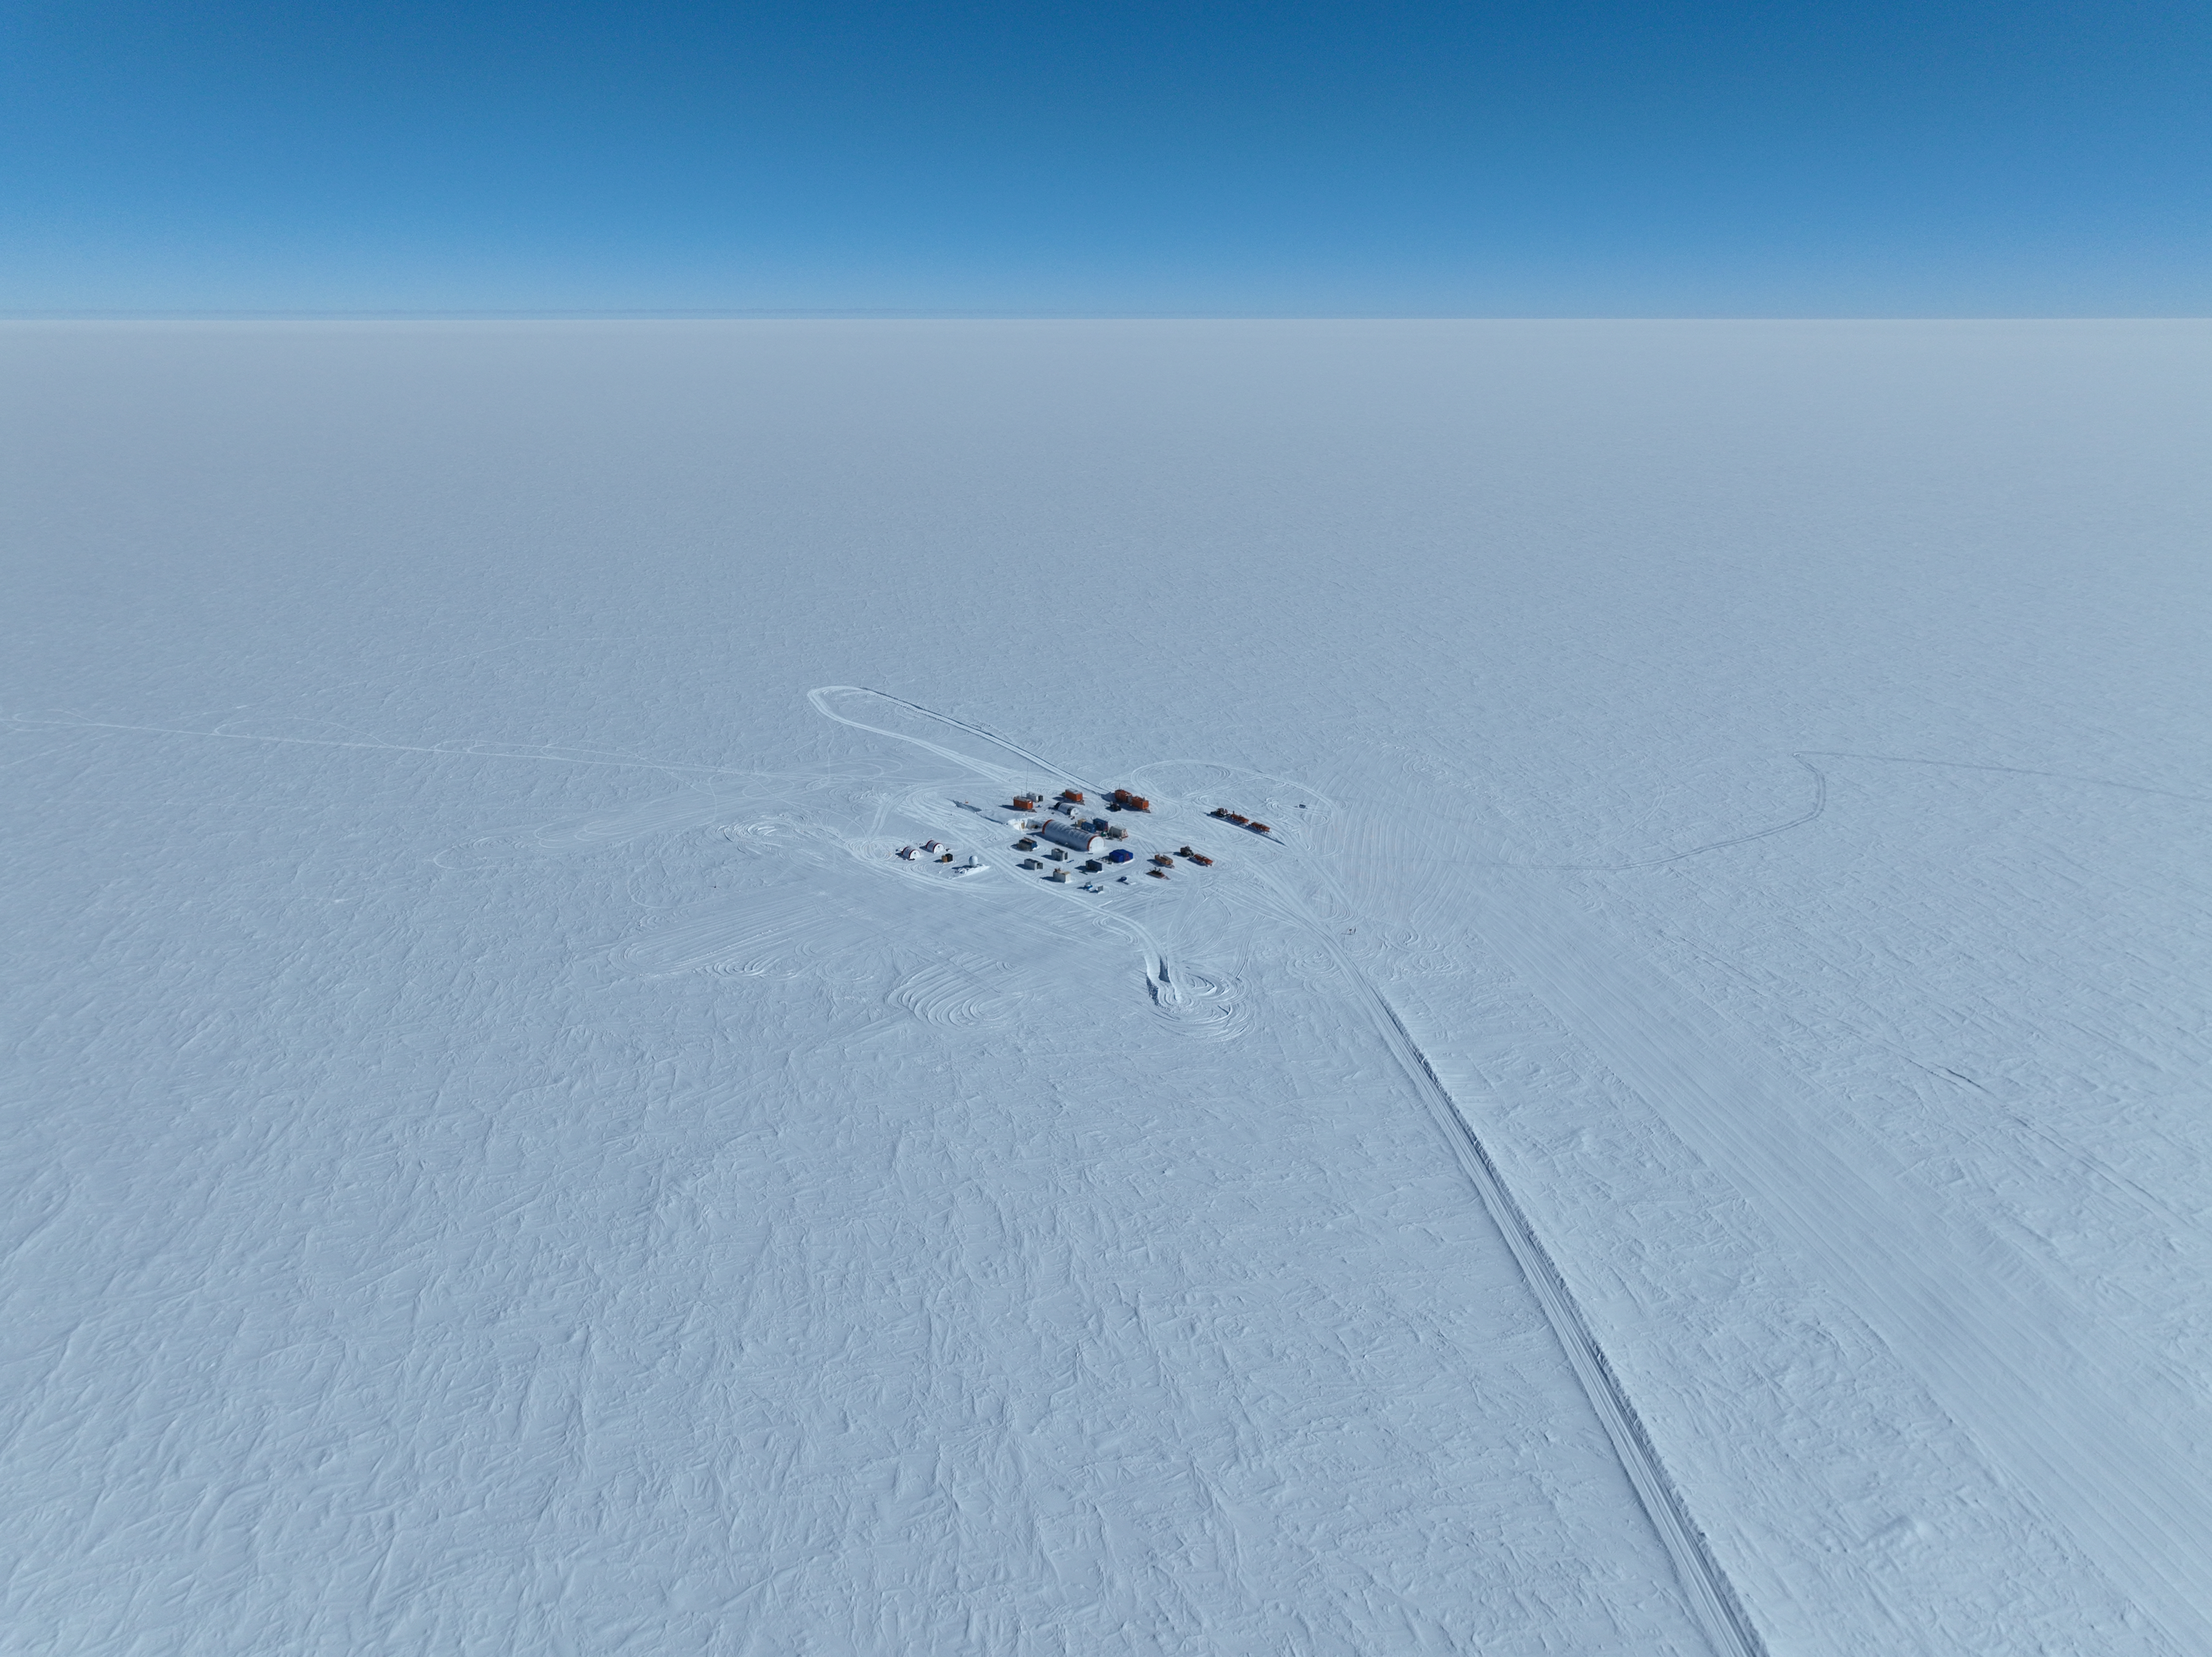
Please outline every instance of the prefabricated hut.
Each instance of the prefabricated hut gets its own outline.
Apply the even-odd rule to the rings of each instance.
[[[1046,823],[1038,832],[1040,837],[1070,850],[1088,853],[1097,851],[1105,844],[1105,836],[1093,830],[1071,822],[1054,820]]]

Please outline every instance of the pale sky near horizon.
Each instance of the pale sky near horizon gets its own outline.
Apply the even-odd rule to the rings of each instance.
[[[18,7],[0,27],[0,307],[6,313],[848,313],[1302,315],[2204,315],[2212,304],[2212,9],[2183,3],[1561,4],[821,5],[274,5],[264,0],[100,0]]]

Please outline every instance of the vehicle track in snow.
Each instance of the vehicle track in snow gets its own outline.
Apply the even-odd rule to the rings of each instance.
[[[927,708],[921,705],[864,687],[840,685],[817,688],[808,693],[809,702],[823,716],[850,727],[903,741],[922,748],[995,780],[1011,785],[1030,780],[1023,773],[989,764],[962,751],[944,747],[912,734],[869,724],[836,711],[828,699],[844,695],[872,698],[977,737],[1027,762],[1031,768],[1079,786],[1086,792],[1104,793],[1103,786],[1083,778],[983,727]]]
[[[1390,1004],[1326,927],[1272,873],[1263,877],[1287,912],[1300,915],[1332,959],[1376,1032],[1429,1112],[1516,1259],[1614,1449],[1617,1459],[1668,1554],[1708,1640],[1723,1657],[1764,1657],[1766,1648],[1666,1467],[1653,1441],[1561,1272],[1475,1129]]]
[[[1673,1563],[1695,1618],[1718,1657],[1767,1657],[1765,1643],[1662,1460],[1655,1443],[1562,1273],[1474,1126],[1389,1001],[1308,904],[1283,878],[1281,860],[1263,858],[1252,865],[1269,899],[1264,907],[1312,935],[1326,953],[1354,1002],[1441,1132],[1504,1241],[1556,1338],[1650,1523]],[[1013,784],[1021,775],[921,737],[848,717],[827,705],[832,695],[869,696],[991,743],[1045,774],[1097,792],[1101,786],[981,727],[936,713],[921,705],[860,687],[834,685],[810,692],[810,702],[825,716],[848,726],[912,744],[998,781]],[[1163,1008],[1188,999],[1150,932],[1131,918],[1094,908],[1098,918],[1138,942],[1145,955],[1147,992]],[[1282,839],[1255,837],[1283,853],[1291,850]],[[1333,883],[1327,883],[1340,905],[1348,908]]]
[[[1010,1021],[1024,998],[1011,970],[999,962],[963,950],[906,974],[890,993],[891,1001],[925,1023],[950,1028],[1001,1025]]]

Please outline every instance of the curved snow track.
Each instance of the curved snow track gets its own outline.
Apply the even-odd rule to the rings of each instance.
[[[1672,1561],[1697,1620],[1720,1657],[1766,1657],[1766,1647],[1660,1457],[1655,1444],[1562,1274],[1470,1122],[1385,997],[1274,869],[1261,868],[1260,877],[1273,901],[1267,906],[1307,929],[1322,946],[1365,1018],[1433,1120],[1500,1234],[1559,1341],[1645,1513]],[[912,744],[995,781],[1011,784],[1030,778],[915,735],[849,717],[830,706],[831,697],[863,697],[977,737],[1025,761],[1030,768],[1097,792],[1100,786],[984,728],[864,687],[831,685],[809,692],[809,701],[825,717],[859,730]],[[1094,908],[1091,913],[1133,938],[1144,952],[1147,992],[1164,1011],[1180,1011],[1189,1000],[1150,932],[1128,917]],[[1262,841],[1285,851],[1284,841]]]

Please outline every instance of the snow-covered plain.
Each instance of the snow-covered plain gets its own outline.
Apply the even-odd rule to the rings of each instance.
[[[10,326],[4,353],[7,1080],[0,1112],[0,1649],[29,1652],[2202,1653],[2212,1649],[2212,326],[2193,324],[750,324]],[[1017,783],[1147,793],[1130,845],[1218,859],[1088,895],[1018,870],[1002,810]],[[890,855],[927,835],[994,865],[971,877]],[[1217,803],[1267,819],[1268,841],[1206,816]]]

